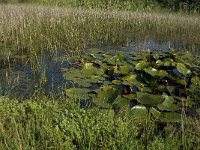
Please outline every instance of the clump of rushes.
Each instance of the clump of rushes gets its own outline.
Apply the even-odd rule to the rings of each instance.
[[[4,5],[0,4],[0,31],[1,37],[0,50],[1,54],[10,55],[18,53],[22,54],[26,53],[30,53],[34,54],[39,52],[50,51],[64,51],[68,52],[78,50],[76,51],[82,50],[90,46],[106,44],[111,43],[122,46],[133,41],[141,41],[147,38],[153,38],[161,41],[164,40],[176,41],[178,40],[185,45],[189,44],[194,46],[198,45],[200,37],[200,22],[199,17],[191,16],[183,16],[179,14],[170,14],[148,13],[137,12],[109,11],[94,10],[72,9],[53,7],[32,6],[22,5]]]

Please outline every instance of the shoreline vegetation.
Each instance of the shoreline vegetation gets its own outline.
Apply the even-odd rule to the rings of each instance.
[[[200,145],[200,123],[199,119],[192,120],[188,118],[184,120],[184,133],[182,130],[180,125],[175,123],[160,124],[155,120],[149,120],[144,122],[139,121],[132,117],[129,111],[121,113],[123,115],[116,116],[112,110],[86,109],[81,109],[73,100],[69,101],[64,98],[58,101],[56,100],[44,98],[43,99],[31,100],[20,102],[16,100],[11,100],[5,97],[0,97],[0,141],[1,149],[49,149],[47,148],[56,149],[147,149],[151,150],[156,149],[160,150],[167,149],[182,149],[183,147],[186,149],[198,149]]]
[[[92,10],[82,9],[74,9],[54,7],[35,6],[27,5],[6,5],[0,4],[0,32],[1,34],[0,53],[9,56],[8,52],[12,54],[21,53],[25,51],[32,54],[46,50],[51,52],[56,51],[63,51],[67,52],[74,51],[80,51],[94,46],[113,45],[125,46],[128,44],[140,41],[142,42],[149,39],[154,39],[162,43],[164,41],[174,41],[183,45],[184,49],[189,49],[193,51],[199,48],[200,30],[200,20],[198,16],[192,16],[177,14],[164,13],[135,12],[113,11]]]
[[[199,106],[199,96],[198,91],[200,83],[199,64],[198,56],[195,65],[190,66],[193,62],[193,55],[199,54],[200,42],[200,19],[199,14],[200,4],[197,0],[190,3],[183,0],[177,4],[178,0],[171,1],[161,0],[139,0],[133,1],[107,0],[108,4],[101,0],[57,0],[59,1],[49,0],[36,1],[28,0],[0,0],[0,71],[5,72],[6,79],[12,89],[21,79],[28,80],[33,80],[27,76],[20,76],[20,72],[24,73],[21,69],[12,77],[12,69],[14,65],[24,66],[23,64],[31,68],[33,74],[39,74],[40,78],[37,91],[32,97],[26,99],[12,98],[6,95],[0,97],[0,150],[11,149],[18,149],[22,150],[31,149],[92,149],[145,149],[152,150],[156,149],[160,150],[183,149],[200,149],[200,109],[197,109],[196,116],[186,116],[186,112],[191,104],[189,100],[191,95],[195,98],[195,108]],[[160,43],[168,41],[178,43],[183,47],[183,51],[191,51],[192,53],[185,52],[185,56],[177,59],[173,62],[174,57],[180,54],[174,55],[162,53],[156,53],[147,52],[147,57],[142,54],[130,57],[130,54],[125,58],[131,58],[135,62],[131,65],[141,68],[137,70],[138,74],[142,73],[142,78],[147,79],[143,76],[146,72],[149,79],[154,78],[156,83],[157,72],[159,75],[158,69],[168,68],[172,69],[164,71],[165,75],[167,71],[174,76],[177,76],[186,81],[175,87],[170,86],[165,77],[161,78],[160,82],[167,85],[167,89],[170,94],[177,91],[183,95],[184,99],[177,97],[178,103],[181,108],[179,111],[181,118],[181,122],[165,122],[160,120],[155,117],[177,117],[172,115],[166,116],[158,114],[156,105],[154,111],[154,118],[147,113],[150,109],[149,103],[144,96],[152,98],[152,96],[142,83],[139,87],[147,90],[140,92],[140,99],[145,100],[144,107],[138,107],[138,112],[142,117],[145,108],[146,119],[144,120],[134,117],[132,109],[121,109],[116,113],[113,107],[108,109],[93,106],[86,108],[81,107],[82,101],[78,98],[72,98],[81,95],[81,91],[77,94],[65,92],[72,90],[66,88],[58,97],[45,96],[44,92],[48,74],[45,70],[47,66],[44,59],[39,57],[46,53],[55,54],[64,53],[64,60],[73,59],[73,56],[81,61],[74,68],[79,69],[82,64],[86,64],[84,68],[91,78],[97,76],[91,76],[89,71],[102,71],[98,67],[100,65],[108,67],[105,74],[102,74],[103,78],[108,78],[106,74],[111,74],[109,78],[115,78],[112,73],[121,71],[122,76],[128,73],[127,68],[118,64],[120,59],[122,59],[121,55],[107,56],[107,60],[108,64],[104,65],[106,54],[96,53],[95,49],[112,46],[116,47],[115,52],[121,47],[125,47],[132,43],[141,43],[137,45],[139,50],[144,51],[143,43],[149,40],[154,40]],[[177,104],[170,96],[162,104],[163,110],[168,109]],[[99,57],[99,60],[90,62],[88,58],[81,59],[82,54],[89,53],[90,47],[95,52],[86,56],[91,59]],[[191,92],[186,90],[191,83],[197,91],[197,95]],[[76,70],[75,75],[82,75],[82,70]],[[144,82],[152,87],[157,86],[152,82]],[[80,80],[87,81],[81,76],[76,82],[81,84]],[[66,73],[73,74],[68,67],[66,67]],[[150,70],[146,64],[155,65]],[[109,100],[114,98],[108,95],[105,99]],[[66,79],[75,77],[66,75]],[[116,81],[120,80],[120,76],[116,76]],[[128,101],[120,103],[123,106]],[[165,110],[166,114],[170,114],[170,112]],[[149,60],[157,60],[153,63]],[[131,78],[131,82],[137,80]],[[160,92],[158,95],[166,95]],[[97,97],[100,99],[105,95]],[[131,73],[135,73],[132,68]],[[163,75],[163,69],[161,73],[161,77]],[[34,84],[32,88],[37,88]],[[181,86],[182,91],[178,90]],[[105,85],[108,84],[105,80]],[[129,63],[125,61],[124,64]]]

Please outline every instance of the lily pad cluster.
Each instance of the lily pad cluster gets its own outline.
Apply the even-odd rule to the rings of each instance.
[[[152,52],[115,52],[117,53],[94,50],[88,52],[79,59],[80,64],[70,68],[63,68],[62,70],[65,79],[73,83],[73,87],[66,89],[66,95],[71,98],[86,100],[91,100],[94,105],[100,108],[131,109],[131,111],[136,117],[143,118],[148,118],[150,115],[159,120],[169,122],[179,122],[181,118],[181,113],[183,109],[189,112],[193,108],[198,108],[198,104],[200,100],[200,60],[198,56],[195,56],[188,52],[172,52],[174,51],[162,52],[158,51]]]

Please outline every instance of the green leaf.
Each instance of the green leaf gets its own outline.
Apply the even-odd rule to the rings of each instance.
[[[141,104],[146,105],[152,106],[156,106],[164,101],[164,98],[163,97],[159,95],[150,94],[148,93],[138,92],[136,93],[137,95],[137,99]]]
[[[145,61],[140,61],[137,65],[136,63],[135,69],[138,70],[143,70],[149,66],[149,63]]]
[[[131,72],[131,68],[127,65],[125,66],[118,66],[114,68],[114,73],[122,75],[126,75],[129,74],[130,70]]]
[[[154,77],[156,76],[160,77],[164,77],[169,75],[168,74],[167,71],[163,70],[158,70],[154,68],[150,67],[145,69],[144,70],[144,71]]]
[[[103,61],[108,63],[112,65],[117,65],[115,64],[120,65],[124,63],[124,55],[123,54],[118,52],[115,56],[110,57],[106,57]]]
[[[166,67],[173,66],[172,63],[173,63],[173,59],[169,58],[165,58],[162,62],[162,65]]]
[[[180,110],[182,105],[181,103],[174,102],[176,101],[173,99],[174,98],[167,95],[163,95],[163,96],[165,99],[162,103],[157,105],[158,108],[163,111],[173,111]]]
[[[70,88],[65,90],[66,95],[70,98],[77,99],[82,99],[87,100],[85,99],[90,99],[88,92],[90,92],[90,90],[85,88]]]
[[[158,70],[154,68],[150,67],[151,68],[144,69],[144,71],[154,77],[158,75]]]
[[[150,112],[155,118],[160,120],[164,122],[180,122],[181,120],[181,114],[174,112],[161,112],[152,107],[151,109],[150,107]]]
[[[123,97],[130,100],[134,100],[136,98],[136,94],[129,94],[127,95],[123,95]]]
[[[147,120],[149,117],[148,118],[149,114],[148,116],[148,111],[146,107],[142,105],[137,105],[133,107],[132,106],[131,111],[133,113],[131,113],[135,118],[143,120]]]
[[[130,111],[130,101],[126,98],[125,98],[120,95],[115,99],[115,100],[113,104],[119,108],[120,109],[126,110],[125,109],[127,110],[128,108]]]
[[[177,63],[177,70],[182,74],[185,76],[191,73],[192,72],[188,69],[186,67],[183,63]]]
[[[123,80],[122,84],[125,85],[134,86],[135,85],[139,85],[142,83],[138,80],[140,80],[140,77],[139,76],[135,74],[130,74],[132,75],[128,75],[122,78],[122,82]]]
[[[106,85],[108,86],[105,86],[101,87],[99,93],[95,95],[97,96],[93,97],[93,101],[97,106],[101,107],[105,107],[106,106],[107,108],[108,104],[110,104],[114,102],[114,101],[118,96],[120,94],[118,89],[117,89],[112,86]]]
[[[150,112],[156,119],[160,119],[159,118],[161,114],[162,113],[153,107],[150,108]]]
[[[112,80],[112,83],[116,85],[121,85],[122,83],[122,81],[120,80]]]

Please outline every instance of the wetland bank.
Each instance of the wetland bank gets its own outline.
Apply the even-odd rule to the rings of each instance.
[[[0,36],[1,40],[0,47],[0,92],[1,96],[0,101],[0,143],[3,149],[45,149],[49,148],[56,149],[157,149],[189,149],[193,147],[198,149],[200,142],[199,102],[200,98],[200,60],[198,56],[200,47],[200,20],[198,15],[187,15],[176,13],[137,12],[75,8],[63,8],[51,6],[41,6],[0,4]]]

